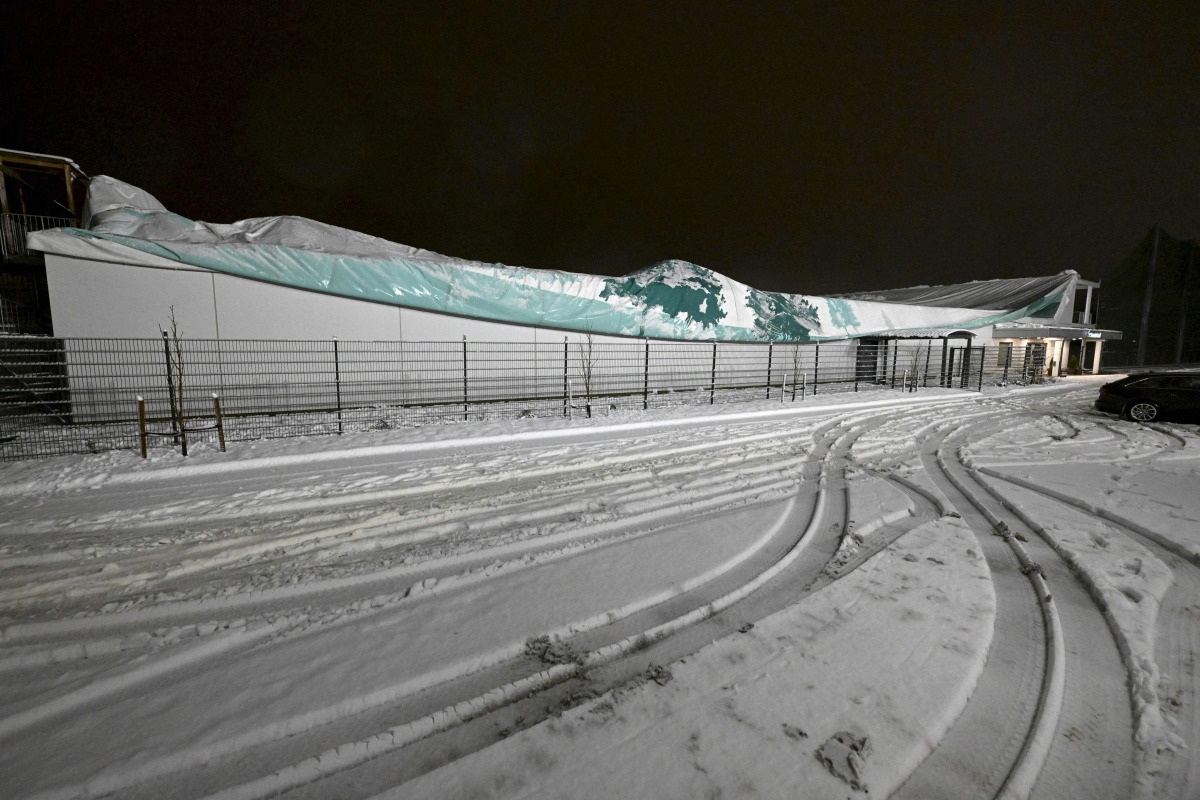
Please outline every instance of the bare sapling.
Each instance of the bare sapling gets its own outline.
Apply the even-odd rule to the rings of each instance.
[[[594,337],[590,332],[585,335],[583,340],[577,343],[577,369],[585,396],[586,412],[588,418],[592,418],[592,381],[596,361]]]
[[[909,379],[903,389],[907,391],[915,391],[918,384],[918,376],[920,371],[922,360],[925,356],[926,347],[917,347],[913,352],[911,362],[911,366],[907,371]]]
[[[793,344],[791,356],[792,358],[792,384],[791,399],[794,403],[796,394],[796,385],[797,379],[800,373],[800,344]]]
[[[170,308],[170,332],[160,330],[169,341],[168,354],[169,382],[174,384],[170,393],[172,397],[171,412],[177,424],[181,443],[181,454],[186,457],[188,453],[188,448],[184,394],[185,380],[185,361],[183,355],[183,334],[179,327],[175,314],[173,304]]]

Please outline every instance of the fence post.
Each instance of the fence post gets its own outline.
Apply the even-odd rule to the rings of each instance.
[[[226,442],[223,424],[223,419],[219,397],[217,393],[213,393],[212,396],[214,407],[214,411],[216,422],[216,426],[218,433],[221,452],[226,452]]]
[[[141,455],[143,459],[148,458],[148,452],[145,410],[145,402],[143,396],[137,396],[139,432]]]
[[[929,364],[932,339],[927,339],[926,353],[925,365],[922,378],[922,385],[927,388],[928,384]]]
[[[335,374],[335,390],[337,414],[338,426],[338,434],[342,436],[343,430],[343,414],[340,381],[340,359],[338,338],[334,335],[333,340],[333,347]]]
[[[942,336],[942,341],[941,364],[939,378],[939,387],[945,388],[949,387],[947,372],[947,339]]]
[[[900,339],[892,339],[892,389],[895,389],[896,385],[896,359],[900,354]],[[883,357],[887,357],[886,352]]]
[[[463,382],[463,399],[464,421],[469,420],[468,411],[468,363],[467,338],[464,333],[462,344]]]
[[[569,346],[568,337],[564,336],[563,365],[563,387],[564,417],[570,416],[569,411],[570,401],[568,384],[569,380],[568,372],[569,368]]]
[[[785,374],[781,382],[781,392],[780,390],[781,403],[785,402],[787,393],[786,390],[786,385],[789,377],[787,372],[785,370]]]
[[[770,342],[768,348],[768,360],[766,386],[766,398],[769,400],[771,392],[772,364],[773,366],[773,342]]]
[[[717,343],[714,339],[713,345],[711,378],[710,385],[710,405],[715,404],[715,385],[717,361]]]
[[[982,388],[984,368],[986,359],[986,347],[981,344],[980,353],[980,370],[978,386],[978,391],[982,394]]]
[[[162,333],[165,359],[172,432],[172,444],[179,444],[178,429],[177,423],[178,419],[177,413],[173,371],[169,340],[167,331],[163,330]]]
[[[820,350],[819,346],[820,344],[818,341],[815,345],[814,372],[814,389],[813,393],[815,397],[818,391],[819,375],[819,354]],[[802,392],[802,400],[804,396]]]
[[[644,369],[643,405],[644,410],[648,410],[649,384],[650,348],[650,340],[647,338],[645,342]]]

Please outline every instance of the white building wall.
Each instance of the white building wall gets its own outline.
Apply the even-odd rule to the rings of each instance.
[[[217,335],[213,301],[213,272],[191,268],[150,268],[97,262],[46,255],[46,268],[54,334],[61,337],[128,338],[150,338],[159,336],[160,327],[169,328],[172,305],[180,329],[195,338],[211,338]]]
[[[335,336],[348,340],[393,340],[401,338],[401,309],[395,307],[310,292],[214,273],[215,291],[212,298],[213,312],[220,339],[330,339]]]
[[[460,341],[465,336],[470,341],[532,342],[537,341],[536,328],[512,325],[405,308],[401,310],[401,331],[398,337],[406,341]]]

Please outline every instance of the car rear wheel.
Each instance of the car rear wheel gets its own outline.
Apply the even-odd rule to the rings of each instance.
[[[1142,400],[1129,403],[1126,407],[1125,412],[1125,416],[1129,419],[1140,422],[1150,422],[1156,419],[1159,414],[1159,406],[1153,402]]]

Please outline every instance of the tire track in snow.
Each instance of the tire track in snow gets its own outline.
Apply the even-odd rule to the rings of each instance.
[[[931,477],[975,533],[996,584],[997,609],[994,636],[987,662],[967,707],[932,753],[893,795],[897,798],[956,797],[985,797],[1020,796],[1031,788],[1040,766],[1039,754],[1028,746],[1046,736],[1044,731],[1057,710],[1052,668],[1056,652],[1053,648],[1055,617],[1043,612],[1046,592],[1035,584],[1040,575],[1023,576],[1019,552],[995,536],[995,516],[952,469],[945,453],[952,448],[949,434],[943,431],[922,446],[922,460]]]
[[[680,602],[666,604],[672,604],[680,609],[673,617],[673,621],[662,622],[644,630],[636,625],[632,626],[632,632],[620,640],[626,643],[623,648],[631,648],[631,642],[642,643],[637,646],[643,646],[657,639],[698,624],[711,616],[720,606],[720,599],[713,601],[712,595],[704,596],[704,590],[699,590],[696,600],[684,603]],[[592,666],[603,661],[609,661],[623,654],[622,648],[613,649],[613,644],[604,644],[605,637],[595,639],[595,633],[589,633],[585,630],[581,633],[572,633],[569,628],[562,628],[558,631],[550,631],[551,634],[560,634],[559,640],[577,642],[583,638],[589,638],[593,640],[593,648],[588,650],[594,654],[612,654],[608,655],[594,656],[600,660],[594,662]],[[762,576],[763,566],[768,570],[773,569],[769,565],[763,564],[758,560],[752,569],[740,571],[736,581],[724,581],[725,584],[732,584],[734,588],[723,595],[727,603],[731,595],[736,595],[741,591],[746,591],[745,587],[746,575]],[[596,615],[595,622],[605,622],[604,628],[612,627],[615,631],[618,627],[626,631],[630,630],[630,624],[620,625],[619,620],[624,616],[628,618],[629,614],[616,614],[608,613],[606,614]],[[429,717],[425,717],[426,721],[436,718],[444,723],[449,721],[453,723],[451,727],[455,727],[461,722],[455,720],[456,714],[449,714],[448,710],[436,712]],[[562,680],[570,679],[570,675],[561,676],[562,670],[550,669],[552,670],[541,670],[552,674],[554,680],[548,680],[546,685],[551,686]],[[641,615],[651,620],[656,616],[662,616],[658,608],[663,603],[659,603],[655,606],[645,609]],[[479,693],[479,698],[494,697],[494,690]],[[467,708],[461,702],[447,707],[451,710]],[[480,699],[476,705],[481,704],[492,710],[490,702]],[[784,558],[786,559],[786,552],[790,552],[794,547],[794,542],[785,548]],[[528,678],[521,678],[514,682],[528,689],[528,685],[520,682]],[[776,565],[780,559],[772,557],[771,562]],[[295,768],[283,768],[293,770],[288,773],[296,776]],[[684,598],[684,593],[677,593],[681,602]],[[508,702],[498,704],[497,708],[503,708]],[[636,622],[636,620],[626,618],[625,622]],[[329,763],[329,757],[327,752],[324,761]],[[362,755],[361,746],[355,746]],[[336,749],[341,750],[347,745],[342,745]],[[364,741],[379,741],[373,738]],[[835,427],[832,422],[827,428]],[[690,594],[697,594],[695,588]],[[504,686],[512,685],[513,680]],[[379,747],[378,743],[371,747]],[[361,740],[358,745],[363,745]],[[666,597],[660,598],[665,601]],[[811,474],[811,469],[807,470]],[[642,608],[637,611],[642,612]],[[577,625],[573,627],[581,627]]]
[[[604,668],[590,681],[568,680],[555,689],[550,704],[561,709],[594,694],[596,681],[607,687],[636,678],[651,664],[665,664],[692,653],[715,637],[734,634],[742,623],[762,618],[815,591],[814,580],[833,555],[838,540],[830,534],[814,539],[800,559],[769,584],[722,614]],[[535,697],[467,724],[476,728],[476,733],[450,731],[407,746],[401,753],[415,752],[408,757],[382,755],[347,774],[340,774],[285,793],[288,798],[322,798],[348,784],[359,786],[374,785],[380,792],[398,780],[407,780],[445,761],[445,752],[465,753],[494,741],[495,731],[503,729],[508,732],[531,725],[547,715],[547,707]],[[827,470],[825,484],[830,497],[824,523],[817,527],[817,532],[845,530],[845,508],[856,509],[854,503],[846,504],[844,491],[837,486],[841,469],[853,460],[848,459],[851,444],[864,432],[875,427],[860,428],[863,419],[835,421],[818,433],[817,439],[836,433],[838,440],[826,439],[833,451],[819,463],[815,458],[807,465],[809,483],[815,482],[816,470],[822,466]],[[890,541],[924,521],[931,503],[914,500],[918,508],[903,520],[885,526],[878,535]],[[868,426],[893,419],[893,415],[879,415],[866,421]],[[917,496],[927,498],[925,490],[916,489]],[[872,525],[873,520],[864,519],[864,527]],[[420,769],[414,772],[414,763],[421,763]],[[940,507],[933,516],[941,516]]]
[[[159,653],[159,658],[149,663],[136,662],[128,669],[108,668],[106,677],[90,681],[80,690],[60,694],[33,707],[0,719],[0,738],[52,716],[63,714],[109,695],[133,690],[138,684],[153,681],[170,672],[254,646],[268,638],[276,646],[289,638],[313,632],[315,623],[325,632],[342,623],[362,624],[368,616],[390,612],[410,599],[419,598],[436,586],[444,590],[509,576],[516,570],[542,566],[616,539],[627,541],[655,533],[681,510],[698,516],[771,500],[793,493],[794,482],[778,481],[716,497],[655,508],[621,521],[603,543],[586,547],[566,548],[533,561],[523,558],[506,571],[499,568],[452,575],[442,579],[427,577],[398,595],[353,600],[349,607],[327,609],[322,619],[310,611],[258,614],[250,620],[208,621],[201,624],[214,634],[211,641],[198,642],[184,636],[185,645],[178,654]],[[71,645],[64,654],[51,651],[51,658],[17,657],[11,665],[0,659],[0,669],[13,669],[68,661],[73,657],[85,660],[106,652],[122,652],[129,635]],[[504,555],[504,548],[495,548],[490,555]],[[761,540],[746,555],[766,544]],[[635,528],[631,534],[623,529]]]
[[[253,732],[239,740],[226,740],[216,747],[194,752],[178,752],[175,756],[153,763],[142,763],[137,769],[123,770],[115,776],[110,774],[107,778],[74,787],[68,787],[60,792],[48,792],[45,796],[75,796],[90,792],[113,791],[121,789],[129,782],[155,774],[170,774],[191,764],[218,758],[224,753],[228,755],[239,755],[242,749],[261,743],[264,739],[307,730],[314,724],[336,718],[350,709],[331,708],[332,717],[307,720],[297,720],[295,725],[289,724],[286,729]],[[381,696],[374,698],[365,698],[364,703],[368,706],[381,702],[389,702],[403,695]],[[434,675],[438,683],[452,677],[454,673],[452,665]],[[520,653],[523,648],[522,642],[516,642],[512,652],[498,654],[510,658]],[[467,665],[471,671],[486,664],[477,659]],[[407,687],[398,687],[404,695],[420,686],[413,684]]]
[[[70,790],[66,790],[68,791],[64,794],[67,796],[71,794]],[[713,608],[709,608],[708,612],[706,614],[713,612]],[[55,712],[59,712],[63,709],[55,709]],[[91,788],[101,788],[96,786],[95,786]],[[775,438],[779,438],[777,434]],[[95,699],[93,698],[87,698],[90,699]],[[178,766],[177,764],[173,766]],[[706,487],[706,489],[710,487]]]
[[[1200,711],[1200,670],[1197,663],[1200,652],[1200,579],[1195,568],[1170,554],[1163,553],[1166,562],[1176,573],[1177,583],[1168,591],[1161,604],[1155,646],[1155,662],[1160,670],[1159,699],[1165,716],[1174,723],[1175,732],[1182,738],[1184,747],[1175,746],[1161,754],[1162,770],[1152,786],[1152,796],[1183,798],[1200,787]]]
[[[1013,544],[1017,534],[1028,531],[1026,548],[1038,562],[1034,565],[1026,554],[1019,557],[1035,583],[1042,572],[1055,587],[1050,605],[1060,618],[1065,672],[1059,723],[1042,725],[1041,742],[1027,741],[1023,749],[1038,757],[1025,759],[1029,766],[1017,786],[1010,781],[1002,792],[1016,796],[1047,791],[1049,797],[1062,797],[1065,790],[1080,796],[1127,797],[1131,787],[1133,757],[1128,732],[1133,728],[1125,682],[1125,671],[1113,633],[1066,560],[1061,559],[1039,536],[1041,531],[1035,520],[1018,514],[1016,509],[971,467],[963,453],[973,442],[986,440],[998,431],[1012,432],[1012,421],[1045,419],[1042,409],[1021,406],[994,420],[971,424],[953,437],[957,447],[939,446],[940,463],[935,467],[967,492],[973,503],[986,513],[984,531],[1003,523],[1003,536]],[[896,797],[919,797],[931,792],[957,796],[990,796],[983,787],[974,795],[961,786],[936,785],[936,779],[954,773],[945,753],[962,749],[961,724],[957,724],[936,754],[912,776]],[[1042,443],[1068,447],[1083,431],[1073,420],[1054,420],[1071,434],[1059,437],[1054,434]],[[1000,591],[1000,571],[996,571],[998,598],[1013,593]],[[953,448],[954,459],[942,455]],[[962,721],[969,720],[970,706]],[[963,758],[973,759],[968,749]],[[1045,763],[1039,776],[1039,762]]]
[[[1031,779],[1026,777],[1024,784],[1026,788],[1030,788],[1030,783]],[[1048,441],[1054,441],[1052,435]],[[1036,777],[1036,771],[1033,771],[1034,777]],[[1109,787],[1111,791],[1113,787]],[[1119,792],[1121,790],[1117,789],[1119,790],[1114,790]],[[320,796],[319,794],[315,796]]]
[[[852,500],[851,493],[847,490],[845,518],[847,522],[838,552],[824,566],[818,579],[806,588],[815,591],[849,574],[895,542],[907,532],[920,525],[946,515],[940,499],[904,480],[894,476],[871,472],[870,476],[875,480],[890,484],[901,496],[906,498],[908,504],[876,516],[868,516],[865,524],[853,528],[853,522],[859,515]]]
[[[677,480],[710,474],[715,466],[752,476],[748,461],[770,462],[778,453],[798,449],[803,433],[780,437],[778,432],[723,440],[700,447],[662,448],[643,454],[646,460],[639,464],[623,453],[590,465],[592,473],[569,471],[555,480],[544,480],[544,469],[534,469],[532,477],[509,476],[506,488],[494,495],[473,494],[469,502],[460,501],[418,515],[382,511],[376,524],[369,519],[320,517],[314,525],[285,526],[283,536],[266,537],[257,529],[238,537],[221,536],[219,540],[186,547],[176,557],[175,564],[164,564],[163,544],[156,536],[122,562],[111,583],[98,579],[82,589],[76,579],[79,567],[48,568],[29,575],[26,582],[10,585],[14,578],[0,579],[0,601],[18,607],[38,601],[54,603],[61,614],[60,594],[68,588],[81,603],[88,593],[110,595],[112,582],[126,585],[152,580],[156,595],[172,591],[182,578],[220,569],[225,582],[240,572],[258,574],[265,562],[282,560],[290,566],[298,555],[320,550],[328,560],[344,564],[347,548],[360,549],[377,562],[386,556],[388,546],[409,547],[426,542],[457,544],[491,528],[505,529],[521,518],[536,521],[589,513],[597,482],[610,494],[632,484],[646,483],[654,473],[668,473]],[[717,461],[684,462],[683,454],[713,451]],[[658,491],[686,498],[688,487],[672,485]],[[492,507],[506,508],[508,519],[504,519],[480,509]],[[188,525],[190,516],[174,520],[176,525]],[[573,506],[563,507],[564,498],[572,498]],[[94,568],[117,562],[109,558]],[[749,445],[759,445],[747,452],[742,449]],[[320,565],[304,564],[310,571]],[[273,527],[288,525],[286,519]]]
[[[1118,641],[1073,564],[1045,535],[1041,525],[983,479],[964,456],[965,445],[956,449],[957,466],[965,471],[982,495],[990,497],[997,516],[995,521],[1011,545],[1018,549],[1023,569],[1048,597],[1044,605],[1053,612],[1056,622],[1052,629],[1057,638],[1058,700],[1058,709],[1053,718],[1047,717],[1036,742],[1032,736],[1026,749],[1035,755],[1016,795],[1058,797],[1066,793],[1090,797],[1127,798],[1132,786],[1134,757],[1130,734],[1134,727]]]
[[[1026,480],[983,467],[981,472],[1039,494],[1046,498],[1103,520],[1110,526],[1146,547],[1172,569],[1175,579],[1162,600],[1158,614],[1153,654],[1145,652],[1128,638],[1107,610],[1108,600],[1086,575],[1082,576],[1101,608],[1105,608],[1105,618],[1121,646],[1122,657],[1131,676],[1145,675],[1147,658],[1151,658],[1158,672],[1157,681],[1131,680],[1132,701],[1145,730],[1140,738],[1150,749],[1142,753],[1145,776],[1141,796],[1168,797],[1185,797],[1190,788],[1200,787],[1200,759],[1190,758],[1182,752],[1179,744],[1164,740],[1168,732],[1161,726],[1163,714],[1172,717],[1185,746],[1193,751],[1200,746],[1200,712],[1196,700],[1200,695],[1200,677],[1196,668],[1196,658],[1200,651],[1200,571],[1195,554],[1153,531],[1092,504]]]
[[[577,554],[580,550],[653,533],[671,522],[682,512],[698,516],[762,501],[793,491],[794,479],[779,480],[775,471],[764,471],[757,481],[713,494],[709,484],[700,485],[700,490],[630,504],[629,514],[599,524],[579,526],[561,533],[488,549],[489,563],[508,555],[513,568],[527,568]],[[88,658],[133,649],[124,645],[138,630],[138,624],[149,620],[187,622],[187,610],[160,607],[90,619],[71,618],[55,623],[11,626],[3,631],[6,642],[45,642],[47,636],[76,635],[71,646],[0,660],[0,670]],[[266,635],[278,642],[293,633],[308,630],[315,614],[295,608],[295,598],[289,598],[288,608],[255,613],[251,619],[213,619],[211,603],[191,613],[218,640],[199,647],[190,642],[184,653],[169,660],[177,667],[255,645]],[[361,598],[361,581],[349,584],[358,591],[347,607],[326,609],[324,624],[361,620],[364,614],[385,612],[434,585],[461,585],[511,574],[511,570],[494,569],[461,573],[456,565],[418,576],[407,590],[379,597]],[[86,692],[64,695],[0,721],[0,736],[16,725],[30,724],[46,714],[61,713],[103,695],[132,688],[138,681],[154,679],[161,674],[159,660],[88,684]],[[106,629],[118,628],[116,636],[78,643],[77,634],[101,632]],[[158,644],[155,638],[145,637],[144,645]],[[257,630],[254,636],[244,634],[248,626]],[[543,551],[540,558],[530,555],[534,550]],[[245,604],[232,604],[235,612]],[[249,598],[252,603],[261,602],[261,598]],[[388,582],[400,576],[389,575]],[[353,610],[356,614],[337,613]]]
[[[1180,434],[1161,425],[1126,422],[1092,408],[1094,390],[1071,390],[1062,397],[1020,401],[1008,400],[996,401],[996,405],[1020,419],[1036,422],[1045,419],[1051,420],[1069,433],[1064,434],[1049,431],[1037,441],[1011,441],[1012,429],[997,431],[1008,439],[994,442],[996,452],[1011,451],[1020,457],[1014,464],[1029,465],[1041,463],[1071,463],[1074,458],[1047,454],[1045,462],[1037,460],[1029,450],[1035,446],[1071,453],[1069,449],[1061,446],[1066,443],[1088,445],[1095,444],[1094,432],[1102,430],[1124,442],[1127,451],[1124,458],[1131,461],[1156,458],[1166,454],[1177,452],[1186,446],[1186,441]],[[1160,447],[1147,447],[1145,441],[1139,441],[1132,435],[1149,431],[1166,442]],[[997,456],[992,454],[988,462],[999,467],[1004,462]],[[1082,461],[1092,457],[1089,451],[1076,457]],[[1052,406],[1047,407],[1049,400],[1054,401]]]
[[[432,481],[421,469],[409,473],[409,484],[383,489],[366,487],[358,491],[342,492],[337,490],[353,480],[330,481],[328,469],[314,476],[303,470],[287,479],[291,483],[310,481],[293,491],[278,488],[279,477],[270,473],[253,481],[249,476],[238,485],[243,491],[205,505],[203,501],[156,503],[155,515],[130,521],[127,508],[96,510],[104,489],[86,494],[82,511],[98,530],[108,532],[116,522],[125,530],[150,530],[176,526],[181,519],[194,523],[225,523],[232,520],[276,517],[285,513],[311,516],[313,512],[415,498],[448,490],[457,492],[502,486],[508,482],[555,481],[590,473],[598,466],[617,468],[637,463],[676,460],[699,453],[773,442],[778,436],[777,425],[764,432],[731,437],[718,435],[715,431],[690,437],[684,444],[668,440],[677,434],[658,434],[650,442],[615,453],[601,454],[601,461],[581,457],[574,461],[544,458],[516,473],[500,469],[492,473],[480,468],[476,461],[456,462]],[[70,520],[73,535],[86,535],[91,529],[77,514],[69,517],[43,517],[22,523],[16,515],[5,524],[4,537],[51,530]],[[169,485],[158,492],[172,500],[178,493],[178,489]],[[494,459],[493,467],[503,467],[507,459]],[[323,488],[327,495],[310,496]],[[257,482],[260,489],[246,489]],[[117,493],[122,498],[129,493],[122,491]],[[537,451],[517,451],[537,455]]]
[[[833,520],[835,528],[845,528],[846,499],[833,499],[845,494],[844,487],[835,488],[851,444],[861,432],[835,421],[817,433],[818,447],[806,467],[806,481],[822,487],[805,533],[765,570],[714,601],[702,605],[674,603],[681,609],[677,616],[650,629],[634,631],[616,643],[605,645],[594,633],[568,637],[554,637],[557,641],[575,643],[585,655],[580,670],[594,670],[599,666],[614,667],[613,660],[623,659],[636,649],[640,662],[646,660],[645,650],[668,636],[675,638],[712,619],[712,615],[734,602],[741,602],[786,570],[793,569],[801,552],[809,553],[819,541],[818,533]],[[394,729],[391,745],[377,737],[339,746],[302,764],[285,767],[282,772],[213,796],[220,799],[265,797],[279,789],[281,781],[294,789],[338,775],[341,785],[350,780],[361,784],[361,778],[347,778],[336,765],[343,762],[347,769],[362,769],[378,758],[394,753],[430,735],[434,736],[471,722],[486,722],[479,718],[503,709],[510,703],[485,701],[493,692],[484,692],[475,702],[483,711],[477,715],[461,703],[424,718],[424,726],[416,734],[407,729],[397,746]],[[545,688],[572,681],[578,682],[579,673],[554,666],[544,672]],[[548,715],[545,709],[539,709],[531,716],[527,713],[519,726],[525,727]],[[323,796],[322,783],[313,783],[300,795]],[[818,566],[828,558],[831,550],[818,557]],[[801,595],[792,594],[793,600],[813,590],[810,584]],[[395,770],[386,770],[389,779],[396,779]],[[518,682],[524,694],[530,686]],[[917,517],[905,529],[920,523]],[[617,668],[617,674],[631,675]],[[587,693],[597,691],[593,685]]]
[[[802,563],[808,563],[809,559],[809,555],[811,555],[811,551],[806,551],[803,559],[798,559],[798,561],[802,561]],[[688,630],[697,630],[704,624],[701,622],[693,627]],[[354,741],[360,741],[358,740],[343,742],[343,744],[352,745]],[[676,634],[676,636],[681,636],[688,631],[681,631]],[[874,425],[874,422],[867,422],[863,424],[866,426]],[[836,475],[830,477],[830,482],[834,482],[836,479]],[[830,509],[830,516],[836,516],[836,512]],[[353,747],[347,747],[347,753],[353,750]],[[832,507],[840,504],[833,503],[829,505]],[[482,717],[480,721],[486,721],[486,717]],[[851,421],[850,426],[857,424]],[[851,419],[848,416],[844,419]],[[814,541],[814,546],[818,544]],[[452,708],[452,706],[448,706],[448,708]],[[334,751],[337,753],[337,750]]]

